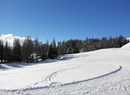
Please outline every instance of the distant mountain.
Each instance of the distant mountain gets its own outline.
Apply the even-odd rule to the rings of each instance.
[[[4,43],[4,45],[7,41],[9,45],[12,46],[13,46],[13,43],[15,39],[19,39],[21,44],[22,44],[22,43],[26,38],[27,37],[22,37],[16,36],[12,34],[4,34],[0,35],[0,41],[1,39]]]

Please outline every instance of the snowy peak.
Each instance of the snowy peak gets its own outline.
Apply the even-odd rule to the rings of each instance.
[[[22,37],[16,36],[12,34],[3,34],[1,35],[0,36],[0,41],[1,39],[4,43],[4,45],[7,41],[11,47],[12,45],[13,47],[13,43],[15,39],[19,39],[21,43],[26,39],[26,37]]]

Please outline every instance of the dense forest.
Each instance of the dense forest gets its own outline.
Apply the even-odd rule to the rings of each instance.
[[[113,37],[115,38],[110,37],[108,38],[104,37],[100,39],[98,38],[87,38],[83,40],[75,39],[76,40],[70,39],[72,40],[62,41],[56,42],[54,38],[50,44],[48,41],[45,43],[39,42],[37,38],[34,40],[31,39],[31,37],[27,37],[21,45],[21,41],[20,43],[19,39],[15,39],[13,44],[13,48],[11,45],[10,47],[7,41],[6,43],[1,40],[0,43],[0,63],[4,63],[19,62],[24,62],[29,63],[36,62],[48,59],[53,59],[57,57],[62,55],[67,54],[77,53],[90,51],[107,48],[116,48],[121,47],[129,42],[126,38],[122,36],[117,36],[119,37]]]

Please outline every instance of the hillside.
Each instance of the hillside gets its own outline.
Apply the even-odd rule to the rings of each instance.
[[[126,44],[126,45],[122,47],[122,50],[126,51],[130,51],[130,43]]]
[[[124,46],[121,48],[103,49],[95,51],[83,53],[67,55],[64,56],[54,60],[47,60],[43,62],[36,64],[31,65],[23,64],[24,65],[18,64],[0,64],[0,78],[1,76],[0,83],[0,94],[3,95],[44,95],[69,95],[101,95],[129,95],[130,93],[130,63],[129,65],[130,59],[130,45],[128,42],[128,44]]]

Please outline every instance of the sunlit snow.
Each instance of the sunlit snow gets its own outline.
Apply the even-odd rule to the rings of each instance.
[[[103,49],[95,51],[83,53],[67,55],[61,57],[54,60],[47,60],[40,63],[30,65],[24,64],[23,65],[19,64],[11,64],[3,65],[5,64],[0,64],[0,94],[3,95],[24,95],[22,94],[29,95],[81,95],[87,95],[85,94],[94,95],[129,95],[130,93],[130,43],[129,43],[121,48]]]

